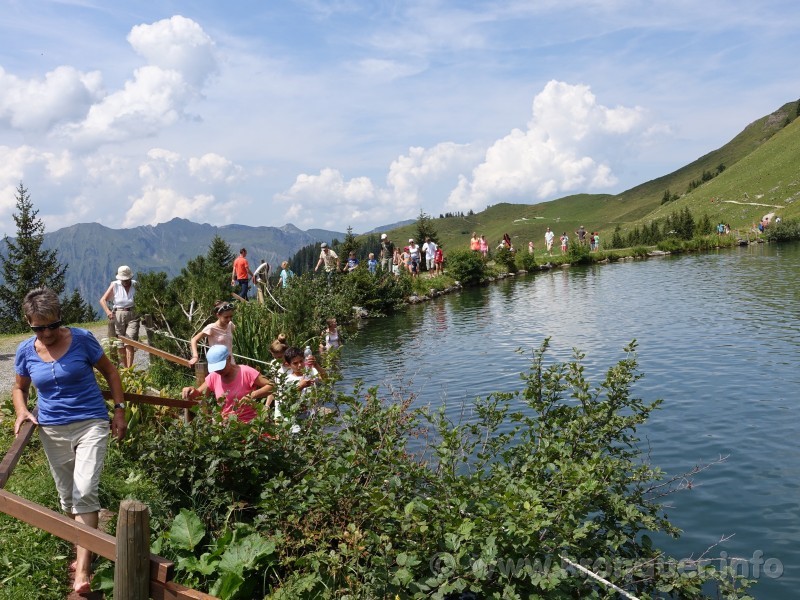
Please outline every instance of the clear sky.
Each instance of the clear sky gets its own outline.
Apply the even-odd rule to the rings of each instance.
[[[724,144],[751,122],[800,96],[800,3],[795,0],[496,0],[376,0],[198,0],[190,2],[163,0],[0,0],[0,220],[3,232],[14,236],[15,189],[22,180],[49,231],[78,222],[97,222],[115,228],[161,223],[176,217],[220,225],[231,223],[363,231],[417,215],[482,209],[498,202],[535,203],[579,192],[616,193],[669,172]]]

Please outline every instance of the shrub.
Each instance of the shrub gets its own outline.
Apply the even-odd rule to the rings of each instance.
[[[567,259],[570,264],[588,264],[592,262],[592,258],[588,244],[581,244],[577,242],[570,244],[567,253]]]
[[[469,250],[456,250],[448,253],[446,266],[448,274],[456,280],[465,285],[477,283],[484,277],[485,271],[485,264],[483,259],[479,253]]]
[[[494,260],[499,269],[504,272],[516,272],[517,269],[515,261],[515,252],[513,252],[504,246],[505,247],[500,248],[495,251]]]
[[[521,252],[518,252],[516,258],[517,266],[521,269],[528,271],[532,271],[536,268],[537,262],[536,264],[535,254],[525,251]]]
[[[778,242],[800,240],[800,220],[794,219],[789,220],[783,220],[779,223],[773,223],[765,230],[765,237],[770,241],[774,241]]]

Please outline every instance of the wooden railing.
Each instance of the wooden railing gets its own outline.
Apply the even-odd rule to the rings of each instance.
[[[114,600],[121,600],[216,600],[216,597],[183,586],[172,581],[174,570],[173,563],[164,558],[149,552],[149,520],[147,506],[135,501],[123,501],[118,512],[117,536],[115,537],[83,524],[3,489],[31,438],[35,427],[31,422],[25,422],[0,464],[0,511],[67,541],[88,549],[93,553],[115,562]],[[193,400],[186,400],[125,393],[124,400],[132,404],[143,403],[187,409],[198,404]],[[177,363],[188,366],[188,361],[126,338],[120,338],[125,342]],[[110,392],[102,392],[107,399],[111,398]]]

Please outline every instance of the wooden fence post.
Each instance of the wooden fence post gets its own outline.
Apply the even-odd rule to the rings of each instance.
[[[149,599],[150,583],[150,536],[148,507],[144,504],[134,500],[124,500],[120,505],[117,525],[115,571],[114,580],[114,600],[145,600]]]

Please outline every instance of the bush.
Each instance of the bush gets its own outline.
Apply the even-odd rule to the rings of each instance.
[[[478,283],[485,276],[485,264],[483,259],[479,253],[471,250],[458,250],[448,253],[446,266],[448,274],[463,285]]]
[[[783,220],[779,223],[773,223],[766,229],[765,234],[766,239],[770,241],[774,241],[778,242],[800,240],[800,220],[794,219],[789,220]]]
[[[515,254],[517,254],[504,246],[496,250],[494,257],[495,263],[501,271],[514,273],[517,269],[515,259]]]
[[[652,531],[678,535],[657,503],[667,485],[638,449],[636,430],[658,406],[633,396],[630,389],[639,378],[633,343],[597,386],[586,382],[579,352],[567,363],[546,362],[547,340],[535,353],[522,391],[496,394],[475,401],[473,419],[451,424],[442,410],[433,413],[412,407],[412,399],[380,398],[376,390],[357,386],[352,396],[323,391],[321,397],[335,412],[304,421],[301,435],[259,419],[246,425],[201,412],[191,423],[159,428],[141,439],[141,469],[155,480],[179,517],[171,527],[167,551],[176,554],[178,574],[188,583],[225,590],[224,582],[273,597],[447,598],[452,593],[471,593],[481,597],[594,597],[607,592],[589,580],[564,570],[562,555],[590,565],[611,558],[626,569],[614,572],[613,582],[641,598],[668,588],[676,596],[696,597],[704,582],[716,581],[721,595],[732,599],[745,595],[746,583],[713,569],[681,572],[646,568],[654,561],[669,562],[647,537]],[[430,441],[416,456],[408,447],[423,431]],[[195,530],[192,545],[180,542],[182,530]],[[291,417],[301,405],[295,401],[283,412]],[[229,569],[232,559],[242,559],[241,568]]]
[[[521,269],[527,271],[533,271],[537,265],[536,260],[534,254],[526,251],[518,252],[516,258],[517,266]]]
[[[575,242],[569,245],[567,253],[567,259],[570,264],[588,264],[593,261],[588,244],[582,244]]]

